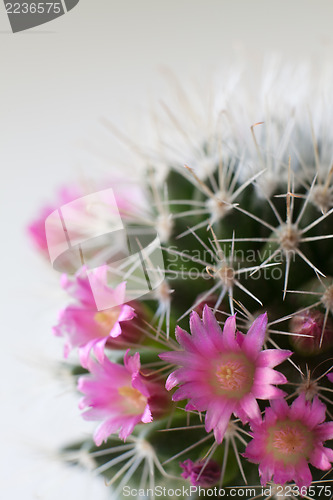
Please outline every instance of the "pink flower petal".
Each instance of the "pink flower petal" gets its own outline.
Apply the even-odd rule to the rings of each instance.
[[[316,467],[321,470],[329,470],[331,467],[330,461],[328,460],[323,448],[324,447],[316,447],[310,457],[310,463]]]
[[[257,365],[260,367],[268,367],[272,368],[278,365],[284,361],[293,354],[292,351],[279,349],[267,349],[260,352],[257,359]]]
[[[100,363],[103,363],[104,358],[105,354],[104,349],[105,351],[105,346],[107,339],[108,338],[103,338],[105,339],[98,340],[95,344],[93,350],[95,355],[97,359]]]
[[[333,439],[333,422],[329,421],[319,425],[316,430],[316,433],[319,439],[323,441],[329,440]]]
[[[285,376],[281,373],[276,371],[271,368],[265,367],[261,368],[257,368],[255,372],[254,383],[254,384],[259,383],[264,381],[265,384],[283,384],[287,382],[287,380]]]
[[[267,324],[267,313],[266,313],[259,316],[254,322],[246,335],[242,345],[242,349],[246,352],[248,356],[254,359],[256,358],[263,345],[265,339]]]
[[[194,341],[192,336],[187,332],[178,326],[176,328],[176,339],[181,346],[185,349],[191,352],[196,352],[196,353],[200,352]]]
[[[153,419],[152,414],[148,405],[147,405],[142,416],[141,421],[144,423],[148,423],[152,422]]]
[[[112,328],[110,332],[110,337],[115,338],[117,338],[122,332],[121,327],[119,323],[120,322],[116,322]]]
[[[307,463],[305,459],[304,459],[300,461],[300,463],[295,466],[295,475],[294,477],[296,485],[300,488],[304,487],[308,488],[311,484],[312,480],[312,476],[309,468]]]
[[[121,311],[119,315],[118,320],[119,322],[126,321],[133,319],[136,315],[134,308],[126,304],[125,304],[121,307]]]
[[[95,345],[96,343],[96,339],[94,339],[92,340],[83,346],[79,348],[79,356],[82,367],[86,368],[88,367],[88,363],[90,352]]]
[[[216,349],[220,350],[223,346],[223,338],[222,331],[219,325],[216,320],[215,316],[211,309],[205,304],[203,311],[203,323],[205,328],[209,333],[209,335]]]
[[[257,384],[254,384],[251,390],[252,393],[255,398],[262,400],[274,400],[284,398],[286,395],[286,393],[280,389],[271,385],[259,384],[261,383]]]
[[[256,420],[260,419],[261,414],[260,411],[258,404],[254,396],[250,393],[251,394],[246,394],[239,402],[240,405],[243,410],[246,414],[248,420]]]
[[[236,351],[239,350],[239,346],[237,342],[236,341],[236,316],[234,315],[229,317],[228,317],[225,323],[223,330],[223,340],[224,346],[226,350]]]

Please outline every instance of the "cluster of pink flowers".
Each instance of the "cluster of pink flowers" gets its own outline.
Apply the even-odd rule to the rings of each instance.
[[[107,348],[121,348],[139,341],[142,336],[142,306],[135,301],[130,305],[124,303],[126,282],[121,283],[113,290],[105,286],[105,293],[114,297],[114,301],[120,305],[101,311],[97,310],[86,269],[82,268],[72,280],[65,273],[61,279],[62,286],[75,301],[60,312],[58,324],[53,329],[55,335],[65,337],[64,356],[67,357],[72,349],[77,348],[81,365],[91,373],[80,377],[77,388],[85,395],[80,404],[80,409],[88,409],[83,415],[86,420],[103,420],[93,437],[98,446],[113,433],[119,431],[119,437],[125,440],[137,424],[151,422],[154,417],[159,417],[169,405],[169,398],[162,384],[150,380],[149,373],[142,374],[140,363],[140,356],[138,352],[130,357],[128,348],[124,357],[124,365],[111,362],[105,354]],[[102,266],[95,272],[95,278],[100,280],[100,283],[106,283],[107,266]],[[91,353],[95,354],[96,362],[92,358]],[[100,287],[99,294],[103,291]]]
[[[169,374],[166,384],[168,390],[180,386],[173,395],[174,402],[184,399],[189,400],[185,409],[201,412],[206,411],[205,428],[207,432],[213,430],[216,442],[221,443],[227,430],[232,414],[239,418],[243,423],[250,423],[253,438],[246,448],[244,455],[250,462],[258,463],[261,481],[264,486],[271,479],[280,484],[294,480],[299,487],[307,487],[311,484],[312,478],[308,463],[322,470],[329,470],[333,459],[333,450],[323,447],[323,442],[333,438],[333,422],[324,422],[326,414],[326,406],[315,397],[312,403],[306,400],[305,394],[301,394],[289,408],[284,398],[286,394],[274,385],[288,382],[284,375],[273,368],[291,356],[292,352],[280,349],[262,349],[266,334],[267,324],[267,315],[263,314],[256,319],[246,335],[236,331],[235,315],[228,318],[222,331],[210,308],[204,306],[202,321],[196,312],[192,312],[190,319],[191,335],[177,326],[176,337],[183,350],[160,353],[160,358],[181,367]],[[184,477],[189,477],[193,485],[200,484],[197,478],[203,464],[186,461],[182,464]],[[257,399],[270,400],[270,407],[266,408],[264,418],[262,418]],[[219,479],[213,475],[211,485]],[[202,475],[203,483],[206,476]],[[329,374],[330,381],[333,375]]]
[[[213,434],[217,446],[225,439],[233,417],[250,426],[252,440],[247,444],[243,457],[259,466],[259,474],[263,485],[272,480],[280,485],[293,480],[298,487],[307,487],[313,482],[309,464],[320,470],[329,470],[333,459],[333,450],[324,446],[324,442],[333,438],[333,422],[325,422],[327,407],[316,396],[310,399],[302,391],[288,407],[286,393],[278,386],[288,383],[286,376],[274,368],[290,358],[293,353],[289,350],[263,348],[267,338],[267,314],[262,314],[254,320],[246,335],[236,329],[236,315],[228,316],[222,330],[215,314],[210,307],[210,297],[193,310],[190,316],[190,333],[177,326],[176,331],[177,348],[159,354],[162,371],[168,368],[169,374],[166,380],[141,366],[139,351],[130,356],[130,349],[143,344],[145,310],[140,302],[125,303],[126,281],[122,282],[114,289],[107,285],[108,266],[104,265],[95,270],[95,279],[100,281],[99,293],[113,299],[117,306],[103,310],[97,309],[86,268],[81,268],[72,279],[65,274],[61,278],[61,286],[74,301],[60,312],[58,323],[53,330],[55,335],[64,338],[64,355],[67,359],[72,350],[77,350],[81,366],[89,372],[79,378],[78,389],[83,395],[80,404],[85,419],[101,422],[94,433],[94,441],[98,447],[116,432],[125,441],[138,424],[145,424],[171,413],[171,400],[168,390],[176,389],[171,398],[175,402],[186,400],[185,412],[205,413],[205,431]],[[319,339],[324,321],[322,313],[306,311],[294,318],[293,327],[300,335],[296,342],[303,346],[319,349]],[[207,487],[217,483],[220,477],[220,466],[215,460],[205,462],[186,459],[181,465],[183,478],[189,479],[193,485]],[[44,253],[47,248],[43,219],[53,210],[48,206],[36,222],[30,226],[29,231],[39,249]],[[121,364],[110,360],[106,351],[127,348]],[[66,203],[79,195],[75,192],[63,191],[60,195],[61,202]],[[123,214],[130,216],[132,208],[130,201],[120,204]],[[258,402],[267,401],[264,414]],[[328,373],[327,378],[333,383],[333,373]],[[168,344],[166,339],[165,345],[176,346],[174,340]]]

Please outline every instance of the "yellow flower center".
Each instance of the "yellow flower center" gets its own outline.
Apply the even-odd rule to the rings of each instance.
[[[106,337],[118,320],[119,316],[119,308],[115,307],[116,308],[109,309],[102,311],[97,312],[94,316],[94,320],[98,323],[102,330],[102,332]]]
[[[300,421],[292,421],[286,420],[286,421],[278,423],[274,428],[270,429],[267,449],[272,452],[275,458],[282,461],[286,464],[290,463],[295,464],[302,457],[307,458],[312,447],[312,443],[313,441],[311,432]]]
[[[236,399],[239,399],[249,392],[253,384],[254,366],[247,360],[243,354],[237,354],[231,353],[228,357],[228,359],[217,364],[215,372],[215,379],[217,382],[217,389],[219,394],[223,394],[231,396]]]
[[[302,450],[306,442],[305,438],[299,429],[288,427],[284,429],[274,432],[273,437],[273,446],[278,449],[281,453],[286,454],[297,453]]]
[[[147,398],[138,390],[132,387],[128,386],[123,386],[118,389],[118,393],[123,397],[127,406],[130,411],[134,409],[140,411],[138,412],[143,412],[146,406],[147,402]]]
[[[247,379],[247,374],[243,365],[238,361],[231,361],[222,365],[217,369],[216,374],[217,377],[221,386],[224,390],[231,391],[239,389],[243,386]]]

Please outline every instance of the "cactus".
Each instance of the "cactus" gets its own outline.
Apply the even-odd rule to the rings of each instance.
[[[303,73],[282,68],[268,72],[255,96],[232,75],[220,87],[213,103],[201,103],[202,94],[193,98],[176,82],[179,104],[164,104],[160,115],[153,121],[160,141],[142,154],[143,148],[116,131],[116,135],[138,152],[138,164],[144,164],[139,184],[119,175],[98,182],[99,189],[112,188],[126,236],[96,241],[79,263],[68,254],[61,262],[63,272],[61,284],[73,301],[61,312],[53,333],[64,338],[65,354],[75,360],[67,368],[78,382],[84,419],[97,421],[94,436],[61,450],[68,461],[82,466],[82,452],[87,453],[115,498],[197,497],[206,493],[212,498],[230,494],[232,487],[242,498],[320,497],[320,488],[329,488],[333,452],[324,442],[333,438],[331,395],[333,287],[333,193],[332,174],[333,142],[329,125],[333,112],[333,104],[324,93],[329,75],[316,88],[310,80],[295,93]],[[108,233],[108,205],[93,210],[85,204],[74,213],[79,238],[90,226]],[[54,210],[48,207],[30,227],[30,233],[43,256],[47,249],[43,221]],[[128,246],[145,260],[145,275],[151,288],[139,293],[132,283],[144,288],[137,263],[123,264]],[[58,205],[90,195],[77,186],[61,192]],[[147,250],[157,238],[164,264],[156,263],[154,251]],[[112,300],[109,307],[97,305],[96,285],[100,300]]]

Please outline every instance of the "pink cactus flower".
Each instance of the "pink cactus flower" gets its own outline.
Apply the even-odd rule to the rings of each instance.
[[[331,372],[327,374],[327,379],[328,377],[329,381],[333,383],[333,372]]]
[[[182,467],[183,471],[181,474],[182,477],[189,480],[193,486],[199,486],[203,487],[208,488],[215,485],[219,481],[221,474],[221,467],[216,461],[210,460],[203,469],[206,460],[193,462],[192,460],[188,459],[179,465]]]
[[[162,384],[150,381],[140,373],[140,357],[139,352],[130,357],[128,349],[124,357],[124,365],[113,363],[106,356],[100,364],[90,358],[88,362],[88,368],[92,375],[79,377],[78,388],[84,395],[79,405],[81,409],[89,408],[82,416],[87,420],[102,420],[94,435],[94,440],[97,446],[101,445],[111,434],[119,431],[119,437],[124,440],[131,434],[135,426],[140,423],[150,423],[155,415],[156,402],[166,401],[164,388]]]
[[[330,464],[333,460],[333,450],[323,447],[323,442],[333,438],[333,422],[325,422],[326,407],[317,397],[311,402],[305,400],[305,395],[301,394],[289,407],[284,400],[271,401],[271,407],[266,409],[264,419],[251,423],[253,439],[248,445],[243,455],[251,462],[259,464],[259,473],[261,477],[261,483],[266,484],[273,476],[273,481],[278,484],[283,484],[288,481],[294,481],[299,488],[311,486],[312,476],[308,464],[309,463],[321,470],[327,470],[331,468]]]
[[[95,212],[87,211],[87,208],[84,197],[89,194],[96,193],[109,187],[112,189],[116,203],[116,209],[119,213],[123,221],[131,221],[141,217],[149,211],[149,206],[145,200],[144,191],[142,187],[136,182],[131,181],[126,177],[117,176],[107,180],[98,185],[91,183],[89,188],[78,185],[60,188],[57,193],[54,202],[48,204],[42,207],[37,218],[31,222],[27,228],[28,233],[34,245],[45,257],[49,256],[45,227],[45,222],[49,215],[56,210],[74,201],[76,202],[70,217],[75,218],[75,231],[71,230],[72,238],[84,239],[89,236],[96,226],[103,223],[103,211],[103,206]],[[52,241],[61,241],[63,238],[63,230],[62,226],[56,226],[51,228],[52,232]],[[70,270],[73,271],[73,263],[70,261],[65,263]],[[106,225],[105,229],[106,233],[108,229]],[[104,216],[107,220],[107,213]],[[107,207],[107,212],[110,208],[111,207]]]
[[[256,319],[246,335],[236,332],[236,320],[234,315],[228,318],[222,331],[211,310],[205,305],[202,322],[197,313],[192,312],[190,319],[191,335],[177,326],[176,338],[184,350],[162,353],[159,357],[168,362],[182,366],[169,375],[166,384],[168,391],[179,384],[179,388],[173,395],[173,401],[189,399],[186,410],[206,411],[205,426],[207,433],[213,429],[216,441],[221,443],[232,414],[240,418],[244,424],[250,419],[256,419],[260,417],[260,411],[256,399],[272,399],[284,397],[285,393],[271,384],[283,384],[287,381],[284,375],[272,369],[290,356],[292,351],[274,349],[261,351],[265,337],[267,322],[267,315],[263,314]]]
[[[124,302],[126,282],[119,284],[113,291],[109,288],[102,284],[106,283],[105,275],[107,271],[107,266],[102,266],[95,271],[95,277],[100,280],[101,286],[105,288],[105,292],[109,298],[110,294],[119,305],[102,311],[97,310],[94,298],[91,289],[89,281],[84,268],[79,271],[73,281],[68,278],[67,275],[63,275],[61,281],[62,286],[72,297],[76,299],[77,303],[69,306],[62,310],[60,314],[58,325],[53,328],[53,333],[57,336],[61,336],[65,337],[64,357],[67,357],[71,349],[78,347],[79,351],[80,361],[83,367],[87,367],[89,355],[92,349],[97,359],[102,362],[104,358],[104,352],[105,346],[110,338],[115,338],[122,334],[123,322],[131,320],[135,317],[135,311],[131,306],[122,303]]]
[[[45,227],[45,221],[48,216],[55,210],[59,207],[68,203],[81,196],[82,196],[82,191],[75,187],[71,187],[69,188],[63,188],[58,191],[57,196],[57,202],[53,204],[49,204],[41,208],[39,215],[36,219],[31,222],[27,229],[30,237],[33,243],[38,250],[48,258],[48,247],[46,238]]]

